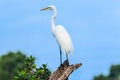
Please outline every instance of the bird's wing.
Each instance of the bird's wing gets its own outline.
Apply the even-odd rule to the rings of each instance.
[[[58,43],[61,47],[66,53],[70,53],[73,52],[73,47],[71,39],[68,33],[65,28],[61,25],[59,25],[55,28],[54,32],[54,36],[56,39]]]

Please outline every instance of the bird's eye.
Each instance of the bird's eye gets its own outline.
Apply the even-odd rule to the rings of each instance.
[[[52,10],[52,8],[50,7],[47,8],[50,10]]]
[[[48,9],[51,9],[51,7],[48,7]]]

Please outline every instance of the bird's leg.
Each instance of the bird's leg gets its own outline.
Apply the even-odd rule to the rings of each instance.
[[[66,52],[66,59],[68,62],[68,54]]]
[[[60,53],[60,63],[62,66],[62,51],[60,46],[59,45]]]
[[[66,54],[66,60],[69,66],[68,54],[67,52]]]

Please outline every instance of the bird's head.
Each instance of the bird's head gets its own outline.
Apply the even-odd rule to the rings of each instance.
[[[55,10],[57,8],[53,5],[51,5],[45,8],[42,8],[41,11],[46,10]]]

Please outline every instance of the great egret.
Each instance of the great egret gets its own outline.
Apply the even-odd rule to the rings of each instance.
[[[51,5],[45,8],[41,9],[41,11],[46,10],[52,10],[54,14],[52,15],[51,20],[51,25],[52,33],[55,38],[57,41],[59,45],[60,53],[60,62],[62,65],[62,49],[66,54],[66,59],[69,63],[68,58],[68,53],[74,52],[73,51],[73,47],[71,39],[68,33],[65,28],[61,25],[59,25],[55,26],[54,18],[55,20],[57,13],[56,7],[53,5]]]

